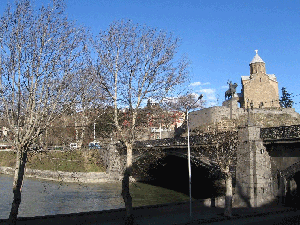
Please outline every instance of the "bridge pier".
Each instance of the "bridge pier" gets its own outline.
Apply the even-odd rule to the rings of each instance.
[[[269,203],[275,199],[273,195],[273,182],[271,168],[271,159],[260,137],[260,127],[256,126],[247,126],[239,129],[238,134],[239,144],[237,148],[237,155],[236,178],[236,186],[234,200],[234,204],[241,207],[259,207],[265,204]]]

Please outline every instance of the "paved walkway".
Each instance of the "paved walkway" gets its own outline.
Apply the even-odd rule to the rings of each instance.
[[[223,223],[228,219],[223,216],[223,208],[215,208],[205,207],[201,201],[193,201],[192,216],[193,214],[192,221],[190,217],[189,203],[183,203],[135,208],[134,211],[136,225],[162,225],[175,224],[179,225],[188,224],[210,224],[216,222]],[[68,224],[81,224],[90,224],[94,225],[98,224],[105,225],[124,225],[125,209],[120,209],[118,210],[111,210],[105,211],[73,214],[28,218],[20,218],[17,224],[22,225],[40,224],[47,225],[53,224],[57,225]],[[253,208],[233,208],[233,217],[231,220],[237,219],[245,217],[262,216],[262,215],[283,213],[288,211],[292,211],[294,209],[280,206],[269,206],[271,207]],[[0,222],[5,224],[5,220],[0,220]]]

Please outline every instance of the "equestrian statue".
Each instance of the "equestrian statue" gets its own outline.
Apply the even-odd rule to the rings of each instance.
[[[228,81],[227,84],[229,84],[229,88],[225,93],[225,101],[227,97],[228,99],[233,97],[236,92],[236,87],[238,86],[235,82],[233,85],[231,81]]]

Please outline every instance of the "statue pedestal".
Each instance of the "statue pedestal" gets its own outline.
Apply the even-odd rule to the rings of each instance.
[[[236,96],[231,98],[230,99],[223,102],[222,105],[223,106],[234,109],[237,109],[238,108],[238,104],[239,98],[240,97]]]

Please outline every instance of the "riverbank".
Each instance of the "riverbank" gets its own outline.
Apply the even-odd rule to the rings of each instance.
[[[44,170],[30,169],[26,169],[25,173],[25,177],[30,177],[39,179],[56,181],[63,182],[69,182],[90,183],[96,183],[109,182],[113,182],[113,181],[106,172],[72,172],[56,171]],[[5,167],[1,166],[0,169],[0,173],[3,174],[10,175],[14,175],[14,168],[10,167]]]

